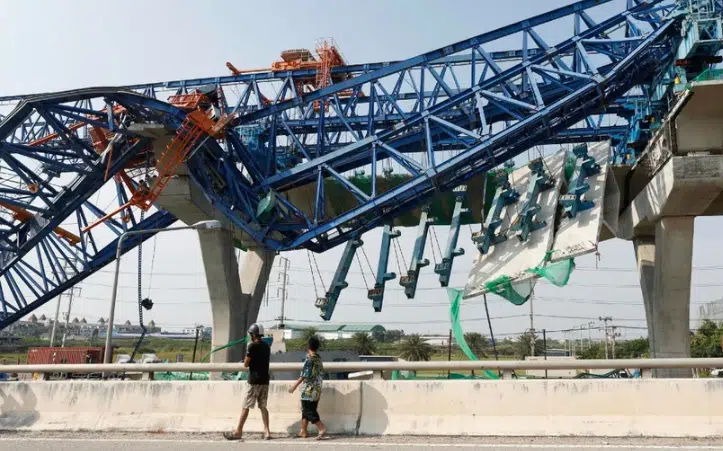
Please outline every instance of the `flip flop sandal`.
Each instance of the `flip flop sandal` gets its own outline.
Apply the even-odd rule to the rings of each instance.
[[[233,441],[242,441],[243,439],[242,437],[238,436],[237,436],[233,433],[229,432],[225,432],[224,431],[223,436],[226,440]]]

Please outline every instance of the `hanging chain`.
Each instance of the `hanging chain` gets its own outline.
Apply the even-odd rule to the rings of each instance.
[[[137,274],[138,284],[137,288],[138,298],[139,324],[143,329],[143,309],[141,305],[142,299],[142,242],[138,247],[138,270]],[[143,222],[145,213],[142,209],[140,215],[140,222]]]
[[[312,252],[312,258],[316,267],[316,271],[317,271],[324,294],[326,294],[326,289],[323,280],[322,274],[319,268],[318,263],[316,259],[314,254]]]
[[[437,261],[434,243],[435,241],[439,247],[439,244],[437,239],[436,232],[434,227],[430,227],[432,231],[433,239],[434,237],[434,242],[431,243],[431,247],[433,259],[435,263],[436,266],[437,262]],[[442,254],[440,248],[440,259]]]
[[[362,252],[366,260],[367,264],[374,279],[376,280],[376,278],[377,278],[366,252],[365,251],[365,250],[362,246]]]
[[[312,265],[311,257],[311,253],[307,248],[307,256],[311,274],[312,278],[313,288],[314,286],[315,297],[318,298],[319,296],[317,287],[316,282],[316,278],[314,273],[314,269]]]
[[[403,253],[403,251],[400,244],[395,240],[394,239],[395,249],[395,253],[396,255],[397,247],[401,257],[402,263],[403,263],[406,268],[407,266],[407,265],[405,257]]]
[[[399,273],[400,275],[405,274],[401,268],[399,256],[396,244],[397,243],[393,243],[392,248],[393,246],[395,257],[395,259],[398,267]]]
[[[153,239],[152,257],[150,271],[149,276],[148,295],[147,295],[150,299],[151,294],[151,290],[152,282],[154,267],[156,252],[157,238],[157,234]]]
[[[355,256],[357,260],[364,283],[366,289],[369,290],[369,285],[368,285],[362,264],[361,259],[358,253],[356,253]]]

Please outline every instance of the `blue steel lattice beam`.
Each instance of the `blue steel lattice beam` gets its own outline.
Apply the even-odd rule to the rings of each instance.
[[[402,233],[397,230],[393,230],[391,225],[384,226],[381,244],[379,261],[377,269],[375,286],[368,291],[368,298],[373,301],[373,307],[375,312],[381,312],[382,308],[386,282],[395,279],[397,275],[393,272],[388,272],[388,267],[389,255],[392,244],[392,240],[398,238]]]

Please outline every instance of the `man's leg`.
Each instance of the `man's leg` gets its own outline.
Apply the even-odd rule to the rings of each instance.
[[[248,417],[249,413],[249,409],[245,407],[243,407],[238,426],[235,432],[234,431],[234,435],[238,437],[242,437],[243,433],[243,428]]]
[[[235,436],[240,437],[242,436],[244,426],[249,414],[249,410],[255,406],[257,400],[258,392],[258,386],[254,385],[249,385],[245,397],[242,412],[240,417],[238,426],[234,434]]]
[[[264,438],[270,438],[269,417],[269,413],[267,408],[268,392],[269,386],[260,386],[260,388],[257,401],[258,401],[258,405],[262,415],[262,419],[264,427]]]
[[[308,438],[308,426],[309,422],[306,418],[302,418],[301,423],[301,427],[300,436],[304,438]]]

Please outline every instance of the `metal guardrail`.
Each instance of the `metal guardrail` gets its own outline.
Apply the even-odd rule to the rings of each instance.
[[[723,358],[674,358],[672,359],[630,359],[608,360],[566,360],[500,361],[489,360],[473,361],[443,361],[421,362],[402,361],[388,362],[329,362],[324,365],[325,372],[359,372],[370,371],[377,373],[384,371],[456,371],[487,370],[500,371],[504,377],[510,377],[514,370],[553,370],[640,369],[642,377],[651,377],[651,369],[675,368],[700,369],[723,368]],[[78,374],[99,373],[143,373],[147,375],[163,372],[191,372],[230,373],[248,371],[241,363],[160,363],[156,364],[89,364],[81,365],[59,364],[25,365],[0,365],[0,373],[36,373],[40,374],[51,373],[74,373]],[[300,371],[303,363],[272,363],[270,367],[271,371]]]

